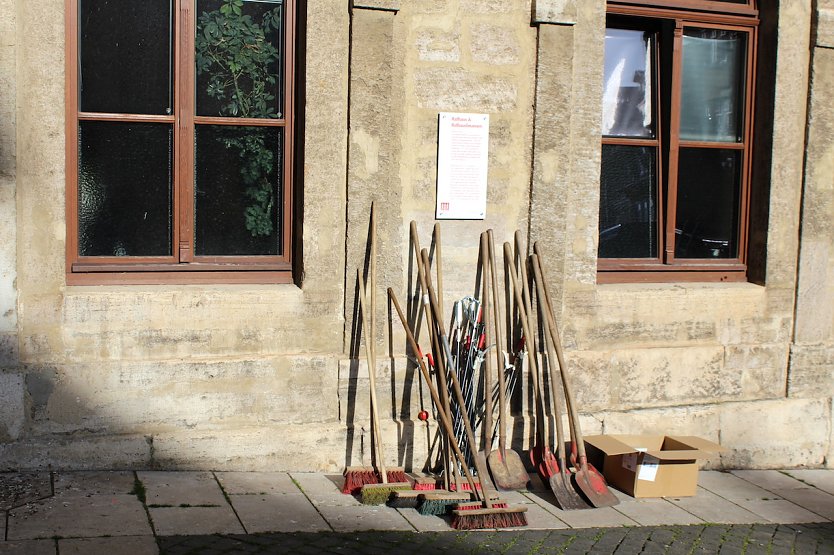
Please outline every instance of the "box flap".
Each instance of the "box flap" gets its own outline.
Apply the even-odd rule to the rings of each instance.
[[[698,450],[677,450],[673,451],[663,450],[650,450],[645,453],[658,459],[668,461],[693,461],[697,459],[709,458],[713,454]]]
[[[608,455],[617,455],[635,452],[634,448],[619,440],[617,437],[608,435],[594,435],[590,436],[585,436],[583,440]]]
[[[727,451],[728,449],[716,443],[696,436],[667,436],[667,444],[673,449],[681,447],[673,444],[675,442],[685,445],[692,448],[710,453],[718,453]]]

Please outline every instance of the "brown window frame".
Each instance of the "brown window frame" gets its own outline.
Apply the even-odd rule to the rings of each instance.
[[[656,73],[653,91],[653,106],[657,132],[655,139],[637,139],[602,136],[602,145],[657,146],[658,258],[597,258],[597,283],[659,282],[692,282],[747,281],[747,255],[753,146],[758,30],[759,18],[754,0],[748,0],[747,4],[705,0],[620,0],[608,3],[607,14],[622,19],[663,20],[674,24],[674,33],[671,69],[660,67],[660,45],[655,43],[653,57]],[[687,27],[727,29],[747,33],[747,40],[742,140],[736,143],[680,140],[681,81],[683,29]],[[675,225],[678,177],[678,159],[681,149],[687,147],[741,150],[740,180],[738,256],[734,258],[710,259],[675,259]],[[659,96],[664,83],[671,87],[670,99],[662,106]],[[668,119],[668,126],[662,125],[664,114]]]
[[[172,61],[173,115],[157,115],[81,112],[78,91],[78,51],[79,45],[78,0],[65,0],[66,60],[66,279],[68,285],[234,283],[293,283],[293,214],[295,113],[296,23],[297,0],[284,0],[283,115],[275,119],[196,116],[194,94],[196,79],[195,54],[196,0],[173,0]],[[78,130],[80,121],[96,121],[170,124],[173,130],[172,255],[163,257],[80,256],[78,248]],[[281,255],[226,256],[199,256],[194,253],[194,139],[196,125],[218,125],[278,127],[283,129]]]

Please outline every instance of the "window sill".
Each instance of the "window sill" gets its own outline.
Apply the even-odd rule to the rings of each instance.
[[[262,284],[266,285],[294,283],[293,274],[288,271],[263,271],[189,272],[111,272],[67,273],[65,283],[69,286],[133,285],[183,285]]]
[[[648,283],[742,283],[747,283],[747,277],[745,271],[693,271],[674,270],[668,271],[597,271],[597,284]]]

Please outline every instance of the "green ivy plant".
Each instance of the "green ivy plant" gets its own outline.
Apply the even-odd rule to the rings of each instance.
[[[278,81],[278,74],[269,72],[280,59],[280,52],[267,38],[272,31],[278,32],[281,26],[281,9],[278,7],[265,13],[259,22],[243,12],[244,0],[223,0],[219,9],[202,13],[198,19],[195,43],[197,76],[208,75],[206,94],[220,103],[219,116],[249,118],[278,118],[282,115],[275,110],[275,96],[270,92]],[[242,136],[219,138],[227,148],[236,150],[242,162],[241,177],[246,188],[245,193],[252,203],[244,211],[245,227],[254,236],[268,236],[273,232],[272,211],[274,203],[274,185],[268,178],[275,165],[275,153],[266,146],[264,133],[250,133]]]

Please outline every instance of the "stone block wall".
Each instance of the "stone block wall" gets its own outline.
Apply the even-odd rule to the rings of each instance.
[[[770,176],[763,284],[596,284],[604,0],[487,1],[309,0],[307,4],[302,256],[298,285],[66,286],[64,275],[64,87],[63,1],[1,0],[0,37],[0,331],[0,469],[44,466],[84,468],[148,467],[335,471],[346,465],[369,463],[368,369],[357,327],[357,271],[367,272],[370,205],[377,217],[377,387],[387,463],[421,468],[432,432],[415,415],[428,404],[427,392],[405,357],[405,340],[384,292],[391,286],[404,304],[414,295],[416,279],[408,237],[409,223],[415,220],[423,247],[430,248],[435,206],[438,111],[489,113],[490,147],[486,221],[442,221],[442,263],[445,307],[474,289],[479,232],[492,227],[499,247],[519,229],[524,243],[541,244],[585,433],[679,433],[705,436],[730,448],[714,467],[831,466],[834,305],[831,155],[831,0],[785,0],[762,11],[776,34],[772,152],[764,153]],[[514,446],[525,447],[530,439],[529,381],[524,378],[514,419]]]

